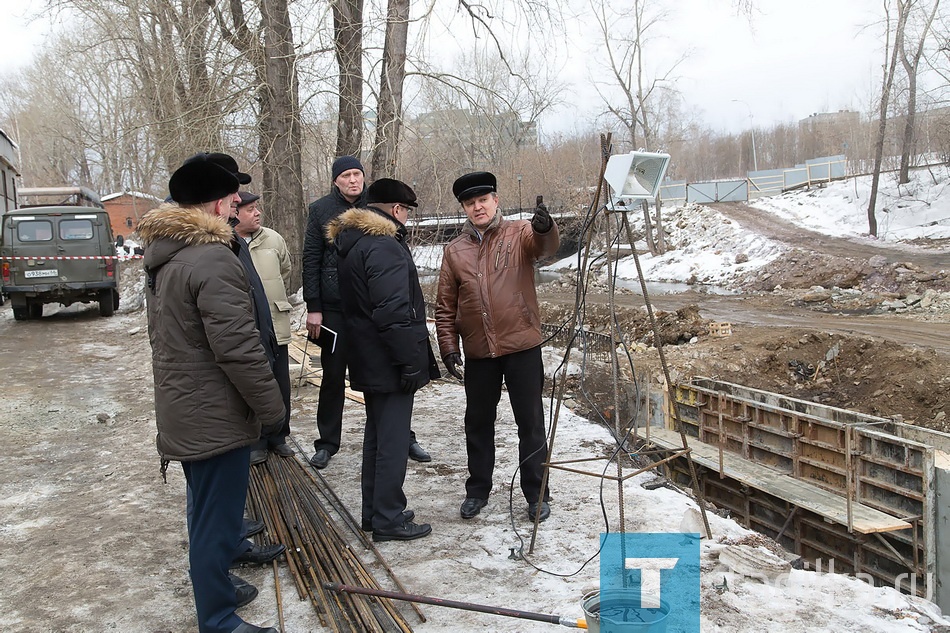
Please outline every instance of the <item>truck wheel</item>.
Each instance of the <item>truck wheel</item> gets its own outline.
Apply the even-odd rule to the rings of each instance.
[[[99,311],[100,316],[107,317],[113,316],[115,309],[115,296],[117,299],[117,293],[110,289],[105,289],[100,291],[98,299]]]
[[[43,309],[43,303],[38,301],[28,301],[27,306],[28,314],[30,319],[38,319],[42,317]]]
[[[15,321],[24,321],[29,319],[29,314],[28,309],[26,305],[19,306],[15,304],[12,308]]]

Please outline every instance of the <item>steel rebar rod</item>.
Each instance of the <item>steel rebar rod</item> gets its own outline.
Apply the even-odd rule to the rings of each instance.
[[[586,620],[569,618],[562,616],[506,608],[418,595],[409,594],[385,590],[360,587],[328,582],[324,586],[331,591],[353,593],[377,597],[381,597],[412,602],[418,602],[445,607],[484,613],[507,617],[532,620],[574,628],[587,628]]]

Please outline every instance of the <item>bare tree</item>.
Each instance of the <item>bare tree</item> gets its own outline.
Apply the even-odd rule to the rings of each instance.
[[[908,37],[909,33],[904,34],[903,45],[900,50],[900,60],[906,73],[907,85],[907,108],[901,150],[901,157],[899,179],[899,184],[907,184],[910,180],[909,170],[910,158],[914,145],[915,129],[917,110],[917,98],[918,70],[929,34],[940,5],[940,0],[933,0],[929,13],[925,13],[918,25],[916,45]]]
[[[372,161],[372,173],[374,178],[395,177],[400,133],[402,125],[403,91],[406,74],[407,47],[410,0],[389,0],[386,23],[385,38],[382,61],[379,94],[377,106],[376,136]]]
[[[234,0],[229,3],[229,22],[217,13],[223,37],[237,49],[251,65],[255,73],[258,105],[257,124],[259,155],[262,165],[262,192],[264,196],[264,208],[268,210],[267,223],[284,237],[293,255],[291,279],[300,280],[300,257],[305,225],[303,193],[300,177],[301,159],[301,129],[295,54],[292,28],[287,0],[260,0],[260,21],[253,23],[241,2]]]
[[[338,89],[339,93],[339,101],[336,156],[349,155],[359,156],[362,145],[363,123],[362,109],[363,105],[362,37],[363,21],[363,0],[336,0],[332,1],[334,24],[334,42],[339,71]]]
[[[665,12],[647,12],[654,5],[646,0],[633,0],[632,5],[615,12],[606,0],[591,0],[590,5],[595,15],[611,78],[605,89],[595,82],[595,86],[609,114],[623,129],[630,149],[656,149],[658,122],[653,119],[659,116],[658,102],[663,91],[672,91],[673,73],[685,57],[686,53],[654,77],[647,70],[647,45],[652,34],[666,16]],[[665,239],[662,233],[661,205],[658,198],[655,202],[657,231],[654,233],[647,200],[642,201],[641,208],[645,222],[647,247],[652,254],[665,252]]]
[[[89,187],[103,194],[124,190],[149,191],[157,173],[161,171],[155,145],[148,131],[149,117],[121,65],[104,63],[101,49],[95,44],[107,36],[92,26],[67,33],[57,38],[23,71],[5,82],[3,94],[7,99],[3,106],[4,114],[12,123],[9,128],[16,137],[22,151],[22,167],[26,183],[34,186],[76,184]]]
[[[870,195],[867,213],[870,235],[877,237],[877,225],[875,213],[876,199],[879,184],[885,139],[889,100],[896,71],[898,58],[903,47],[903,38],[908,16],[914,0],[896,0],[897,14],[892,33],[891,25],[891,6],[889,1],[885,0],[884,4],[887,44],[884,50],[890,58],[889,63],[885,66],[878,112],[878,127],[874,151],[874,162]],[[893,46],[889,43],[893,33]]]

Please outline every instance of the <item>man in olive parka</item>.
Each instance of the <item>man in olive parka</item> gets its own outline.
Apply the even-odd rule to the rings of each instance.
[[[137,228],[145,248],[148,326],[153,366],[158,449],[164,473],[170,461],[180,461],[193,499],[193,512],[189,527],[189,562],[200,633],[277,633],[275,628],[262,628],[246,623],[235,613],[237,598],[227,572],[242,536],[243,516],[249,476],[250,447],[265,429],[283,423],[284,402],[256,331],[247,275],[232,247],[232,230],[227,221],[239,201],[237,177],[205,153],[188,158],[169,180],[169,190],[175,202],[162,205],[145,216]]]

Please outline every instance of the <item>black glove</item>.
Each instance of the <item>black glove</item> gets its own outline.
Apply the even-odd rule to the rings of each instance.
[[[404,393],[413,393],[427,384],[428,380],[428,373],[424,370],[411,371],[404,369],[401,374],[401,388]]]
[[[463,374],[461,369],[463,366],[463,362],[460,353],[456,352],[446,354],[443,358],[443,362],[447,370],[451,375],[460,380],[463,380]]]
[[[539,204],[536,208],[533,216],[531,222],[533,230],[538,233],[545,233],[549,231],[553,225],[553,221],[549,213],[544,204]]]
[[[282,417],[280,420],[273,424],[262,424],[260,433],[261,437],[269,437],[275,435],[280,432],[283,426],[284,422]]]
[[[276,419],[265,421],[261,418],[261,429],[260,433],[261,437],[276,435],[283,428],[286,412],[284,405],[280,407],[282,412],[280,417]]]

